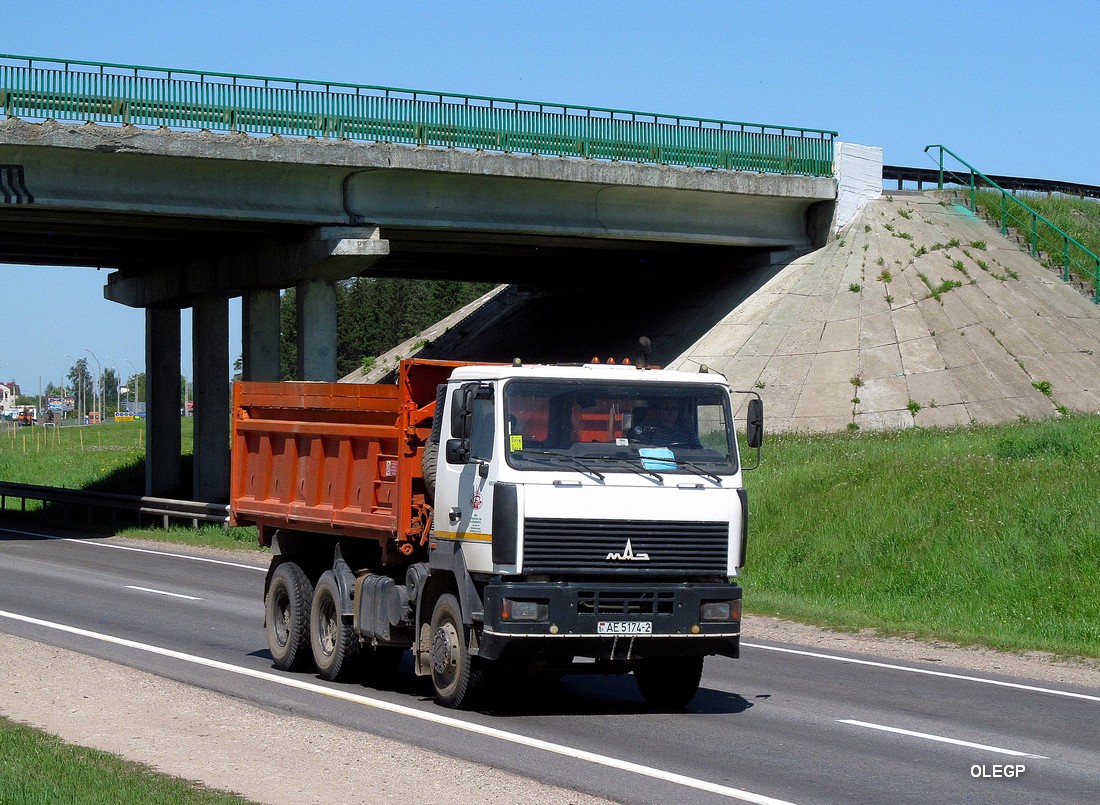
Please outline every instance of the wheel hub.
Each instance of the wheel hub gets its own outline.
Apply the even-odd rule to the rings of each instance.
[[[432,656],[433,672],[438,676],[450,678],[454,675],[458,664],[459,650],[458,634],[452,623],[446,623],[439,626],[433,636],[432,647]]]
[[[274,635],[277,642],[280,647],[285,647],[289,641],[291,616],[289,602],[289,598],[285,596],[279,596],[275,601]]]
[[[319,615],[319,641],[323,651],[326,656],[330,655],[335,651],[337,639],[336,631],[337,627],[335,612],[334,608],[328,601],[326,605],[321,607]]]

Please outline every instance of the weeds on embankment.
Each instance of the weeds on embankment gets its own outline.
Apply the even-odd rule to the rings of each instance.
[[[898,432],[857,435],[783,435],[771,437],[760,471],[748,478],[751,523],[747,565],[743,577],[746,610],[845,629],[870,628],[1006,649],[1100,656],[1100,506],[1096,493],[1096,468],[1100,463],[1100,417],[1072,416],[1065,419],[944,431],[916,428]]]

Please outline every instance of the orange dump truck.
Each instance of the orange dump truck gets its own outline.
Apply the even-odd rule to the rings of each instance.
[[[695,696],[706,654],[738,655],[742,590],[734,581],[745,555],[747,500],[734,430],[731,390],[722,376],[609,365],[528,366],[412,360],[401,362],[396,385],[295,382],[235,384],[231,508],[234,524],[256,526],[260,542],[273,548],[265,589],[265,628],[276,667],[285,670],[313,668],[325,679],[339,679],[355,668],[378,679],[395,671],[405,650],[412,650],[416,673],[430,676],[439,702],[456,708],[474,701],[488,673],[501,667],[524,673],[633,673],[643,698],[657,706],[682,706]],[[763,430],[759,398],[748,403],[749,445],[758,448]]]

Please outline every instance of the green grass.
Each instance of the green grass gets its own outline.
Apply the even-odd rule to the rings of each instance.
[[[68,744],[46,733],[0,718],[0,803],[98,805],[102,803],[174,805],[180,803],[199,805],[250,802],[232,794],[213,790],[198,784],[154,772],[149,768],[100,751]]]
[[[225,529],[218,526],[204,525],[196,529],[184,526],[172,526],[168,529],[158,528],[130,528],[117,531],[119,536],[135,539],[144,539],[171,543],[230,550],[253,550],[259,553],[266,553],[269,549],[258,545],[256,530],[251,527],[236,527]]]
[[[1096,494],[1096,467],[1100,462],[1100,418],[1077,416],[1055,421],[944,431],[917,428],[894,433],[772,437],[766,446],[763,467],[749,479],[751,522],[748,562],[743,577],[746,609],[843,629],[870,628],[1014,650],[1039,650],[1068,655],[1100,656],[1100,506]]]
[[[80,427],[45,428],[39,427],[18,428],[6,423],[0,433],[0,478],[9,482],[138,494],[142,494],[144,489],[145,422],[132,421]],[[183,452],[190,454],[191,450],[193,421],[188,417],[184,422]]]
[[[67,427],[55,429],[5,427],[0,433],[0,479],[10,482],[139,495],[143,494],[145,481],[145,423],[139,421],[80,427]],[[180,526],[168,528],[129,528],[119,532],[122,536],[227,549],[249,548],[259,550],[254,529],[205,526],[196,529]],[[193,420],[185,417],[182,421],[183,474],[189,476],[193,441]],[[43,511],[40,502],[27,500],[27,511],[50,522],[68,522],[72,513],[60,510]],[[102,528],[114,521],[109,510],[94,511],[90,524],[82,519],[80,523]],[[9,510],[22,504],[16,500],[8,500]]]

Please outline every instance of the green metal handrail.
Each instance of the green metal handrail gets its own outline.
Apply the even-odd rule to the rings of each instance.
[[[397,88],[0,54],[0,109],[6,116],[263,134],[360,140],[720,169],[831,177],[836,131],[770,125]]]
[[[1034,256],[1045,251],[1052,264],[1062,267],[1063,280],[1069,282],[1072,274],[1091,281],[1094,287],[1093,300],[1100,305],[1100,257],[1065,232],[1053,223],[943,145],[936,144],[925,147],[925,154],[938,148],[938,159],[933,155],[939,166],[939,189],[943,189],[945,175],[969,190],[969,209],[975,213],[980,184],[1000,194],[1001,232],[1007,234],[1009,226],[1028,233],[1030,253]],[[944,167],[944,154],[951,156],[969,171],[965,176]]]

